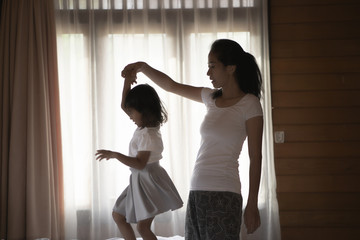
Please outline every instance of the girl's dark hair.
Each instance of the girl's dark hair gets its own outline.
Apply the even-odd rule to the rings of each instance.
[[[214,54],[219,61],[226,66],[232,65],[236,65],[235,77],[237,81],[239,88],[245,93],[249,93],[253,94],[259,98],[261,97],[261,92],[262,80],[261,73],[255,59],[253,55],[244,51],[240,45],[236,42],[232,40],[226,39],[219,39],[212,43],[210,53]],[[216,98],[222,95],[222,91],[221,89],[213,93],[213,98]]]
[[[153,127],[158,126],[162,124],[167,121],[167,113],[165,108],[162,103],[162,102],[154,88],[147,84],[140,84],[131,89],[128,93],[125,99],[125,108],[132,108],[142,114],[142,119],[143,127]]]

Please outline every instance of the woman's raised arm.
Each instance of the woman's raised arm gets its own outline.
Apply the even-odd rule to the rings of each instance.
[[[189,85],[183,84],[176,82],[166,74],[158,70],[153,68],[145,62],[138,62],[127,65],[122,72],[122,77],[136,78],[136,73],[141,72],[144,74],[160,87],[169,92],[171,92],[181,96],[195,101],[202,102],[201,93],[202,87],[196,87]]]

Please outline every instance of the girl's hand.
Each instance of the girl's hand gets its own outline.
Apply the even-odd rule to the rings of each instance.
[[[98,150],[96,154],[95,153],[96,159],[100,161],[104,159],[109,160],[111,158],[116,158],[116,152],[114,152],[107,150]]]
[[[136,75],[131,77],[130,76],[126,77],[125,78],[124,85],[127,86],[131,86],[133,84],[137,84],[136,78],[137,79]]]
[[[257,206],[255,205],[251,205],[251,204],[246,206],[244,214],[244,222],[247,229],[247,233],[250,234],[254,232],[259,227],[261,223],[259,211]]]

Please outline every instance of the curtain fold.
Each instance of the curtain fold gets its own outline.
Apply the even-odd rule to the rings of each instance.
[[[53,2],[44,0],[14,0],[10,1],[3,1],[1,19],[0,59],[1,95],[1,207],[1,238],[8,239],[35,239],[40,238],[61,239],[63,230],[62,217],[63,203],[61,149],[60,108],[59,101],[55,23]]]
[[[113,150],[127,154],[129,142],[136,127],[120,109],[122,84],[121,71],[126,64],[141,60],[166,73],[177,81],[197,86],[212,87],[207,75],[207,58],[211,43],[217,38],[230,38],[240,43],[245,50],[253,54],[257,60],[264,78],[264,96],[262,100],[265,121],[262,178],[259,196],[259,204],[262,223],[261,227],[254,235],[247,235],[245,227],[242,228],[241,240],[261,239],[278,240],[280,236],[273,157],[269,63],[267,39],[267,0],[85,0],[54,0],[56,8],[56,23],[58,50],[64,173],[65,219],[65,238],[107,239],[121,236],[111,216],[112,207],[117,197],[128,184],[130,172],[127,167],[114,160],[97,162],[94,157],[96,150],[101,148]],[[173,180],[185,204],[182,209],[157,216],[152,227],[156,234],[161,236],[184,235],[185,212],[190,180],[200,141],[199,128],[205,113],[205,106],[163,91],[139,73],[138,83],[148,83],[156,89],[168,110],[169,120],[161,129],[164,142],[163,158],[160,162]],[[243,199],[247,199],[248,172],[249,162],[245,143],[239,160]]]

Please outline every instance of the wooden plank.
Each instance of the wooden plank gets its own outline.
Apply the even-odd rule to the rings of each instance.
[[[312,5],[340,5],[351,4],[355,4],[359,3],[358,0],[290,0],[292,1],[286,0],[273,0],[269,1],[271,8],[274,6],[291,6]]]
[[[305,193],[278,193],[277,197],[279,204],[279,211],[293,211],[326,210],[360,210],[360,193]]]
[[[341,91],[340,90],[336,91],[317,91],[307,92],[303,91],[299,92],[272,92],[272,106],[279,108],[285,108],[289,107],[293,108],[304,107],[356,107],[360,106],[360,90],[345,90]]]
[[[283,175],[344,175],[353,174],[360,175],[360,155],[359,158],[342,158],[344,157],[336,158],[313,158],[309,159],[305,158],[276,158],[275,167],[276,175],[280,176]]]
[[[283,227],[343,227],[360,227],[360,219],[359,217],[360,211],[286,211],[284,212],[280,212],[280,220]]]
[[[302,124],[300,125],[307,124],[352,124],[352,123],[356,124],[360,122],[360,107],[349,107],[345,108],[274,108],[272,116],[273,116],[273,125],[286,125],[293,124],[291,125]]]
[[[324,227],[318,228],[312,227],[282,227],[281,231],[281,235],[283,240],[324,240],[322,239],[331,240],[360,240],[360,228],[356,227],[336,227],[338,228],[330,227],[328,228]]]
[[[356,185],[360,182],[360,162],[359,140],[360,110],[356,97],[360,88],[360,55],[359,0],[271,0],[270,8],[271,81],[274,131],[285,131],[285,144],[274,144],[278,197],[282,238],[286,240],[297,239],[317,240],[322,239],[360,239],[360,222],[358,216],[360,212],[360,187]],[[346,96],[346,93],[353,94],[354,97]],[[339,102],[330,97],[335,97]]]
[[[271,84],[272,92],[281,91],[293,91],[326,90],[360,90],[360,73],[354,73],[350,74],[346,73],[334,73],[332,74],[272,74],[271,79]]]
[[[360,159],[360,142],[350,141],[352,142],[308,142],[290,143],[286,143],[286,136],[285,138],[285,143],[278,143],[274,145],[274,153],[276,158],[330,158],[356,158]]]
[[[314,73],[360,73],[360,56],[350,56],[348,57],[332,57],[310,58],[280,58],[271,59],[271,68],[273,74],[282,74],[307,73],[305,74]]]
[[[360,39],[360,33],[359,22],[345,21],[343,22],[337,22],[315,23],[297,23],[275,24],[270,24],[270,46],[274,41],[285,40],[294,40],[301,41],[299,40],[321,39],[325,40],[334,39]]]
[[[360,39],[347,39],[325,40],[320,40],[314,39],[316,40],[290,41],[276,41],[272,42],[270,55],[272,59],[279,58],[284,58],[307,57],[334,57],[351,56],[355,56],[360,55]]]
[[[273,6],[271,9],[270,20],[271,24],[284,23],[319,22],[349,21],[356,21],[360,22],[360,14],[359,16],[360,8],[360,4],[342,5],[319,5],[287,6]]]
[[[286,142],[310,142],[337,141],[360,141],[360,123],[356,124],[335,124],[313,125],[274,125],[273,128],[274,131],[284,131],[285,135]]]
[[[277,192],[280,193],[297,193],[301,192],[306,193],[321,193],[330,192],[337,193],[341,194],[347,192],[356,193],[360,192],[360,175],[338,176],[340,175],[316,176],[305,176],[277,176]]]
[[[360,210],[360,192],[356,193],[300,193],[278,193],[277,196],[280,211],[303,211],[316,210],[320,211],[327,210]]]

